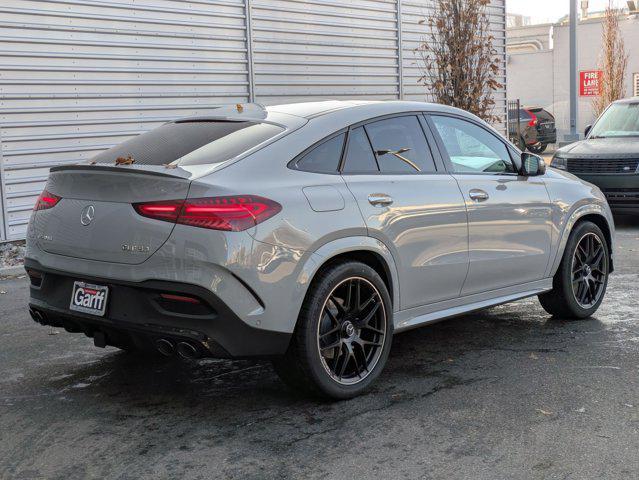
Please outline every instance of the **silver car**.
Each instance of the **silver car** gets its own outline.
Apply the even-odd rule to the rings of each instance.
[[[271,358],[278,374],[289,385],[332,398],[349,398],[361,393],[377,378],[387,360],[393,334],[460,314],[536,295],[547,312],[563,319],[592,316],[602,302],[613,263],[614,227],[610,210],[600,189],[565,172],[548,168],[537,155],[523,154],[485,123],[469,113],[445,106],[414,102],[380,102],[330,101],[263,107],[252,103],[213,109],[210,115],[173,121],[100,154],[87,164],[54,167],[29,223],[26,267],[31,283],[29,310],[35,321],[91,336],[98,347],[110,345],[129,350],[150,350],[186,358],[261,356]]]

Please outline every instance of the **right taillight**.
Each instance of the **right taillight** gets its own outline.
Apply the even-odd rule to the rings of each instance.
[[[33,209],[34,211],[45,210],[54,207],[61,199],[61,197],[51,193],[46,190],[44,190],[39,196],[35,204]]]
[[[229,231],[242,231],[254,226],[279,213],[282,208],[279,203],[263,197],[252,195],[231,196],[188,199],[183,201],[179,200],[148,202],[132,204],[134,208],[140,215],[150,218],[202,228]]]

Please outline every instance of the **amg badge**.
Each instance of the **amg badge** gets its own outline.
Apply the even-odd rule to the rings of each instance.
[[[122,247],[122,251],[134,253],[146,253],[150,252],[150,246],[143,245],[129,244],[122,244],[121,249]]]

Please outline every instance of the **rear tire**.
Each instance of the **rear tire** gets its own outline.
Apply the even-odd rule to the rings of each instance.
[[[305,298],[289,348],[284,356],[273,360],[275,371],[286,384],[295,389],[321,397],[336,399],[347,399],[361,394],[374,382],[385,366],[392,342],[393,325],[391,300],[385,284],[377,272],[366,264],[353,261],[332,264],[321,270],[313,281]]]
[[[527,147],[530,152],[538,155],[543,153],[546,149],[547,148],[547,144],[541,144],[537,145],[531,145]]]
[[[553,279],[553,290],[538,296],[540,302],[545,311],[556,317],[563,319],[586,319],[595,313],[603,300],[607,286],[609,271],[609,249],[605,236],[599,227],[591,222],[585,221],[576,225],[571,233],[567,243],[561,263]]]

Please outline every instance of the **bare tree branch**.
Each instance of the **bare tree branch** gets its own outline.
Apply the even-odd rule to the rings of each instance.
[[[603,77],[600,81],[601,88],[601,92],[600,96],[593,99],[593,109],[596,116],[599,116],[603,111],[611,102],[625,97],[624,79],[626,74],[628,59],[628,54],[626,53],[624,41],[620,34],[619,27],[619,16],[621,13],[620,9],[613,8],[611,0],[610,0],[605,12],[605,16],[603,24],[602,41],[602,48],[599,60],[599,67],[602,72]]]
[[[418,23],[428,28],[420,44],[415,50],[421,72],[420,83],[427,87],[427,95],[431,101],[464,109],[489,122],[496,122],[501,119],[493,113],[495,103],[493,93],[504,86],[498,81],[501,61],[493,44],[494,38],[490,32],[490,25],[486,10],[491,0],[435,0],[434,10]]]

